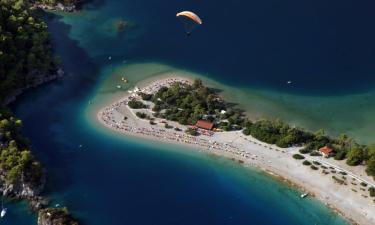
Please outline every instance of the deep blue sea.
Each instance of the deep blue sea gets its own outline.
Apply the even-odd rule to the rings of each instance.
[[[196,72],[203,76],[249,93],[253,89],[266,91],[273,94],[266,95],[268,100],[285,94],[308,104],[309,112],[298,111],[291,106],[284,113],[305,121],[331,121],[326,114],[311,114],[315,106],[327,102],[341,102],[340,111],[345,111],[344,119],[350,112],[341,109],[354,107],[344,101],[335,101],[342,96],[360,104],[358,115],[372,115],[375,103],[369,104],[373,95],[361,95],[373,90],[375,82],[375,41],[375,31],[372,27],[375,20],[374,1],[323,1],[269,0],[261,1],[139,0],[135,1],[93,0],[85,5],[80,13],[46,15],[56,51],[68,76],[60,80],[28,92],[12,105],[15,112],[24,121],[25,133],[32,141],[35,154],[44,164],[48,172],[48,186],[46,192],[56,203],[66,206],[85,224],[128,225],[208,225],[249,225],[311,225],[315,224],[336,225],[347,224],[344,220],[320,203],[312,199],[299,199],[299,192],[254,169],[246,169],[232,161],[186,150],[178,146],[168,146],[124,137],[111,133],[87,118],[88,101],[104,93],[98,92],[104,81],[110,77],[115,70],[135,63],[154,62]],[[10,213],[0,224],[15,225],[35,224],[36,217],[28,213],[25,204],[6,203]],[[176,12],[186,9],[192,10],[201,16],[204,24],[187,37],[180,22],[175,18]],[[328,123],[333,131],[355,129],[375,131],[374,118],[369,122],[363,117],[357,116],[352,123],[364,125],[356,126],[345,120],[340,123]],[[130,22],[130,27],[123,32],[118,32],[113,26],[119,19]],[[142,76],[141,72],[129,75],[130,82]],[[291,79],[295,85],[291,88],[284,84]]]

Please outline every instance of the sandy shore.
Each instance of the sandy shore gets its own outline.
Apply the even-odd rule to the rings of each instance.
[[[137,88],[126,93],[123,98],[100,110],[97,115],[98,120],[106,127],[131,136],[187,146],[192,149],[228,157],[237,160],[245,166],[254,166],[262,169],[275,176],[301,188],[302,192],[307,192],[338,212],[353,223],[365,225],[375,225],[375,204],[374,199],[370,198],[367,190],[370,185],[375,185],[372,179],[365,174],[363,167],[348,168],[343,163],[320,157],[306,157],[310,161],[316,161],[320,163],[319,170],[313,170],[308,166],[302,165],[302,161],[293,159],[292,155],[298,152],[299,148],[289,148],[281,149],[275,146],[263,143],[249,136],[244,136],[241,131],[231,132],[221,132],[194,137],[186,134],[184,130],[188,127],[167,120],[169,125],[182,130],[166,129],[162,119],[155,119],[155,125],[151,125],[148,120],[141,120],[134,114],[138,111],[151,115],[151,110],[131,110],[126,104],[132,98],[141,99],[134,91],[139,90],[146,93],[154,93],[162,86],[168,86],[175,82],[182,82],[191,83],[193,80],[173,75],[168,76],[156,77],[139,83]],[[340,185],[333,180],[332,176],[340,178],[345,177],[345,185]],[[368,187],[361,187],[360,182],[366,182]],[[323,166],[329,174],[322,174]],[[344,171],[348,174],[346,175],[339,174]]]

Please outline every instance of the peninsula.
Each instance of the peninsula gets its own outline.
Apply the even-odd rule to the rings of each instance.
[[[299,128],[293,127],[277,120],[273,121],[269,120],[251,121],[241,109],[236,108],[236,104],[225,102],[217,89],[204,86],[202,81],[174,75],[167,77],[157,77],[150,81],[145,81],[127,92],[123,98],[100,110],[97,115],[98,120],[105,126],[118,132],[135,137],[181,145],[210,154],[220,155],[237,161],[245,166],[255,166],[274,176],[298,186],[302,191],[317,198],[355,224],[369,225],[375,223],[375,196],[374,167],[373,163],[375,152],[374,146],[361,145],[344,135],[337,139],[326,136],[322,130],[312,133]]]

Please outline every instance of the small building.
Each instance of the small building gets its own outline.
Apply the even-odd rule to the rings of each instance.
[[[331,156],[333,150],[327,146],[325,146],[321,148],[318,150],[322,153],[324,157],[328,157]]]
[[[214,128],[214,124],[213,123],[206,120],[198,120],[196,124],[196,127],[207,130],[212,130]]]

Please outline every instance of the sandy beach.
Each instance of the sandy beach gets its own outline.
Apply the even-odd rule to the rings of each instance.
[[[108,128],[124,134],[154,141],[159,141],[187,146],[191,149],[227,157],[236,160],[245,166],[253,166],[266,171],[270,174],[297,186],[304,192],[318,199],[335,210],[354,224],[371,225],[375,224],[375,203],[374,198],[369,197],[368,187],[375,186],[373,179],[365,174],[364,166],[350,167],[343,162],[321,157],[306,156],[306,160],[318,162],[319,169],[315,170],[303,165],[301,160],[294,159],[291,155],[298,153],[299,147],[286,148],[282,149],[259,141],[249,136],[243,135],[241,131],[221,132],[203,132],[198,136],[190,136],[184,132],[187,127],[174,122],[156,118],[153,126],[149,120],[138,118],[135,113],[140,111],[151,116],[153,112],[149,109],[130,109],[127,104],[131,99],[142,100],[136,93],[141,92],[150,94],[155,92],[163,86],[168,86],[176,82],[191,83],[192,79],[173,75],[157,77],[141,82],[134,88],[125,92],[122,98],[102,109],[98,112],[97,117],[101,124]],[[335,176],[345,180],[346,186],[336,182],[331,176]],[[165,128],[165,122],[179,130]],[[330,174],[322,173],[324,167]],[[367,183],[365,188],[361,183]]]

